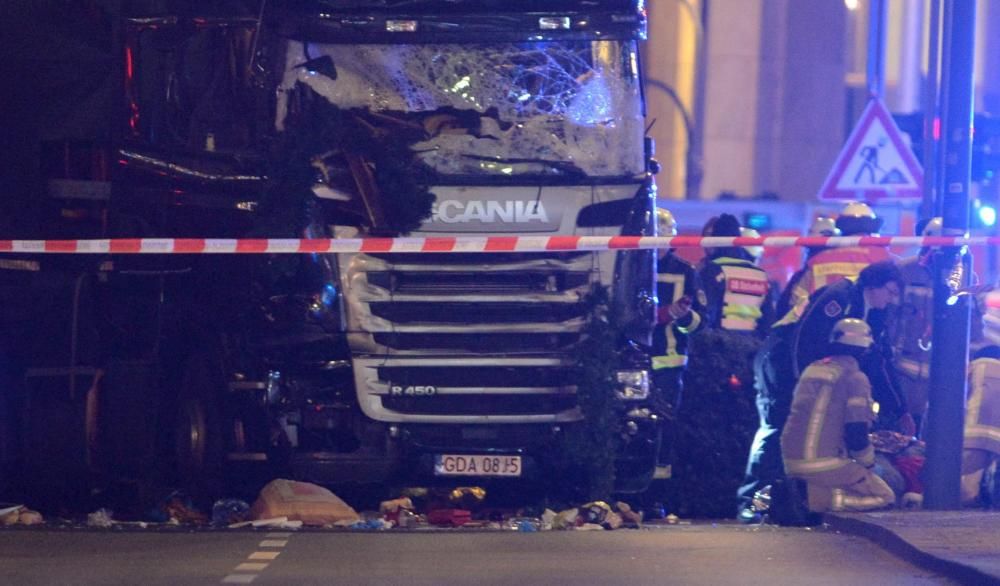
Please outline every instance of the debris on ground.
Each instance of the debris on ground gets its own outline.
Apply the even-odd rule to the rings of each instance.
[[[320,526],[331,525],[338,526],[351,525],[362,520],[360,516],[353,508],[332,492],[315,484],[284,479],[277,479],[268,483],[262,490],[250,510],[251,518],[255,520],[285,517],[290,521],[300,521],[306,525]]]
[[[29,509],[23,505],[5,505],[0,507],[0,525],[6,526],[15,525],[36,525],[44,522],[44,518],[39,512]]]
[[[228,526],[250,520],[250,505],[244,501],[239,499],[220,499],[213,503],[211,524],[216,527]]]
[[[445,508],[428,511],[427,518],[428,523],[438,526],[444,526],[459,527],[471,521],[471,511],[465,509]]]
[[[452,490],[448,495],[448,500],[457,508],[471,510],[478,508],[483,502],[486,496],[486,491],[483,487],[458,487]]]
[[[105,508],[101,508],[88,514],[87,519],[87,526],[89,527],[108,528],[114,526],[113,513],[111,510]]]

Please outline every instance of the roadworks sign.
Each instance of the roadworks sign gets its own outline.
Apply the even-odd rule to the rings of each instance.
[[[923,193],[923,171],[919,163],[881,100],[872,98],[844,146],[818,194],[819,200],[830,201],[848,200],[853,201],[921,200]]]

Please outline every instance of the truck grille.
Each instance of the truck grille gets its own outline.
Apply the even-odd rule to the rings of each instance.
[[[358,254],[341,256],[350,343],[355,356],[355,376],[362,407],[368,415],[379,421],[493,423],[539,423],[580,419],[567,353],[579,339],[587,314],[581,300],[595,277],[595,254],[587,252],[561,252],[549,254]]]

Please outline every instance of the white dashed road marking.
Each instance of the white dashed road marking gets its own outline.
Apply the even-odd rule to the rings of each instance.
[[[225,584],[248,584],[253,582],[262,570],[267,569],[269,562],[275,560],[281,552],[272,549],[265,551],[255,551],[248,556],[246,560],[259,560],[257,561],[246,561],[239,564],[234,568],[233,573],[226,575],[221,582]],[[270,532],[264,536],[268,539],[261,540],[257,548],[282,548],[286,546],[292,533],[288,532]]]
[[[236,566],[235,571],[250,571],[257,572],[261,571],[266,568],[270,564],[262,562],[245,562]]]
[[[256,551],[248,556],[248,559],[255,560],[273,560],[277,558],[280,552],[276,551]]]

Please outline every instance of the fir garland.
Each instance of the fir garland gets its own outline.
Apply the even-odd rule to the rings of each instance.
[[[574,355],[577,397],[584,419],[580,424],[570,426],[563,435],[560,453],[564,459],[561,476],[570,500],[584,501],[605,500],[611,496],[615,482],[615,458],[619,448],[623,406],[615,397],[615,371],[617,367],[617,344],[622,330],[620,317],[611,304],[607,287],[595,284],[582,301],[587,311],[588,319],[581,342],[576,346]]]

